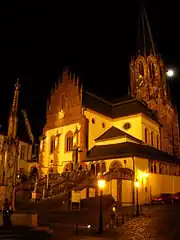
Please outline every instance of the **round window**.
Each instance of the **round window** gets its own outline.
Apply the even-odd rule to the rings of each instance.
[[[123,128],[127,130],[128,129],[131,127],[131,124],[127,122],[127,123],[124,124]]]

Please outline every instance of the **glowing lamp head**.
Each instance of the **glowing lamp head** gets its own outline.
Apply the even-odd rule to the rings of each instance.
[[[101,190],[102,189],[105,187],[106,181],[103,179],[99,179],[98,182],[98,186]]]
[[[149,177],[149,173],[144,173],[144,177],[148,178]]]
[[[135,187],[138,188],[139,187],[139,183],[137,179],[135,182]]]
[[[168,69],[167,74],[168,77],[173,77],[174,75],[174,70],[170,69]]]

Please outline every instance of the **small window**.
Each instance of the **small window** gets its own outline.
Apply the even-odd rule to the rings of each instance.
[[[143,76],[144,76],[144,69],[143,62],[140,62],[139,65],[139,74]]]
[[[20,156],[21,160],[25,160],[26,148],[25,146],[21,146],[21,152]]]
[[[149,129],[145,128],[145,143],[148,143],[148,130]]]
[[[61,98],[61,102],[60,103],[61,109],[59,110],[63,109],[64,111],[65,105],[65,98],[64,94]]]
[[[149,74],[150,78],[153,78],[155,75],[155,71],[154,64],[153,63],[149,63]]]
[[[159,136],[157,134],[157,148],[159,148]]]
[[[51,143],[50,148],[50,153],[52,154],[55,150],[55,136],[52,136],[51,139],[50,145]]]
[[[72,151],[73,143],[73,134],[71,131],[67,133],[65,139],[65,151],[67,152]]]
[[[95,124],[95,120],[96,119],[92,118],[92,124]]]
[[[131,127],[131,124],[128,122],[124,124],[123,128],[127,130]]]
[[[154,146],[154,135],[152,131],[151,134],[151,145]]]
[[[102,126],[104,129],[105,127],[105,123],[103,121]]]

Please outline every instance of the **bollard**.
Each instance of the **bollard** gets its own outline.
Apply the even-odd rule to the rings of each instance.
[[[119,222],[118,215],[116,215],[116,227],[120,226],[119,225]]]
[[[78,235],[78,229],[79,231],[78,227],[78,224],[76,224],[76,235]]]
[[[124,212],[122,212],[122,224],[124,224]]]

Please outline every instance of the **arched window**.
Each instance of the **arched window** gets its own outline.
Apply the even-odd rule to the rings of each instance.
[[[55,150],[55,136],[53,136],[51,137],[50,146],[50,153],[52,154]]]
[[[162,166],[160,162],[159,165],[159,174],[162,174]]]
[[[70,131],[66,134],[65,139],[65,151],[67,152],[72,151],[73,143],[73,133]]]
[[[151,133],[151,144],[153,147],[154,143],[154,135],[152,131]]]
[[[96,166],[96,175],[97,177],[100,172],[100,163],[97,163]]]
[[[106,171],[106,164],[107,163],[103,162],[101,164],[101,173],[105,173]]]
[[[154,173],[157,173],[157,168],[155,163],[154,166]]]
[[[154,64],[150,62],[149,65],[149,77],[152,78],[155,76],[155,71]]]
[[[149,129],[145,128],[145,143],[148,143],[148,130]]]
[[[157,134],[157,148],[159,148],[159,136]]]
[[[144,76],[144,69],[143,62],[140,62],[139,65],[139,74],[143,76]]]

